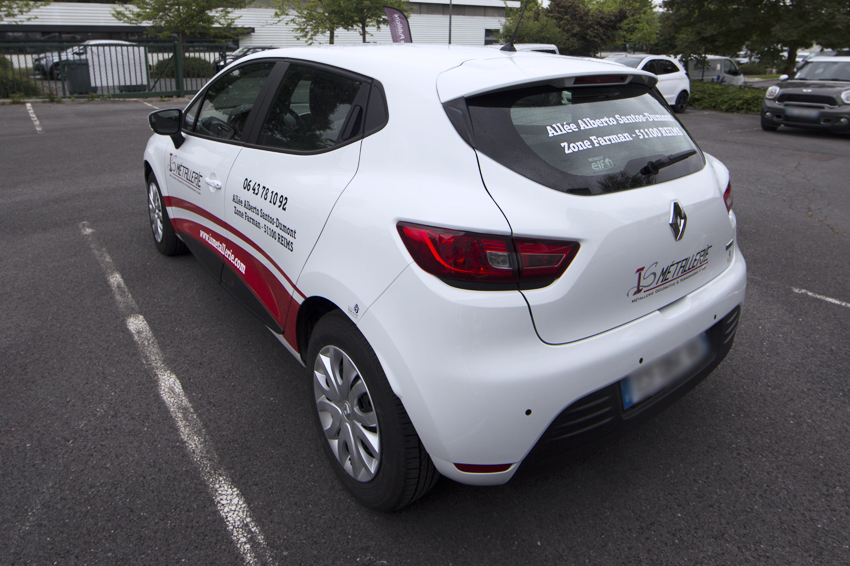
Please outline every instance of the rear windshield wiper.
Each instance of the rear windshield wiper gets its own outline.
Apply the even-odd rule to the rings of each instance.
[[[696,154],[696,150],[692,149],[669,155],[658,159],[654,161],[650,161],[640,170],[640,174],[645,175],[657,175],[661,169],[686,159]]]

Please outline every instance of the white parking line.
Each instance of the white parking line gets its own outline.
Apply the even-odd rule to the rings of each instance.
[[[804,294],[809,296],[815,298],[834,304],[845,307],[850,308],[850,303],[844,302],[836,299],[821,295],[813,293],[809,291],[792,287],[792,291],[799,294]]]
[[[42,134],[43,132],[42,128],[38,119],[32,107],[31,103],[26,103],[26,108],[33,122],[35,127],[38,134]]]
[[[140,100],[137,101],[140,102],[156,110],[160,109],[156,106],[144,101]]]
[[[99,243],[87,222],[82,222],[79,227],[104,271],[120,312],[138,347],[145,364],[156,378],[160,396],[166,405],[174,420],[189,456],[193,460],[209,490],[244,563],[251,566],[275,564],[272,553],[266,544],[262,533],[252,517],[246,502],[221,465],[202,423],[195,413],[176,376],[166,365],[162,352],[148,324],[142,315],[108,253]]]

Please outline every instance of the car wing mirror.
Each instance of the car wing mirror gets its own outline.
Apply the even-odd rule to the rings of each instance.
[[[788,80],[790,75],[784,74],[779,77],[779,81],[783,82]]]
[[[166,109],[153,112],[148,116],[151,129],[157,134],[170,136],[174,144],[175,148],[179,148],[185,140],[181,132],[182,114],[182,110],[178,109]]]

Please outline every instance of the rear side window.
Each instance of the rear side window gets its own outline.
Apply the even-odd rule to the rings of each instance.
[[[359,133],[360,124],[350,125],[343,131],[356,99],[365,83],[320,69],[292,64],[288,70],[276,95],[262,128],[258,142],[261,146],[294,151],[318,151],[332,148]],[[355,120],[362,119],[363,109],[358,106],[358,116],[351,116]],[[362,97],[369,96],[365,90]]]
[[[614,86],[588,86],[564,88],[542,87],[503,92],[471,98],[466,100],[474,132],[476,148],[489,157],[520,174],[553,189],[580,195],[592,195],[616,192],[645,186],[685,176],[704,168],[704,159],[695,143],[681,124],[667,109],[658,95],[645,86],[627,84]],[[688,153],[687,157],[656,170],[656,174],[647,174],[647,164],[669,156]]]

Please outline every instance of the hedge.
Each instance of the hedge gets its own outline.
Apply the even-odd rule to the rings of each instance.
[[[765,89],[744,86],[740,87],[701,81],[691,81],[691,91],[690,106],[697,109],[716,110],[727,112],[743,113],[752,112],[760,112],[762,103],[765,93]]]
[[[209,78],[215,75],[216,70],[213,64],[203,58],[188,56],[183,58],[183,74],[184,78]],[[174,58],[165,60],[161,60],[154,65],[151,72],[153,78],[175,78],[175,73]]]
[[[0,57],[0,98],[10,98],[14,95],[20,95],[29,97],[34,96],[41,96],[42,92],[40,85],[28,77],[22,70],[13,68],[11,61],[4,57]]]

